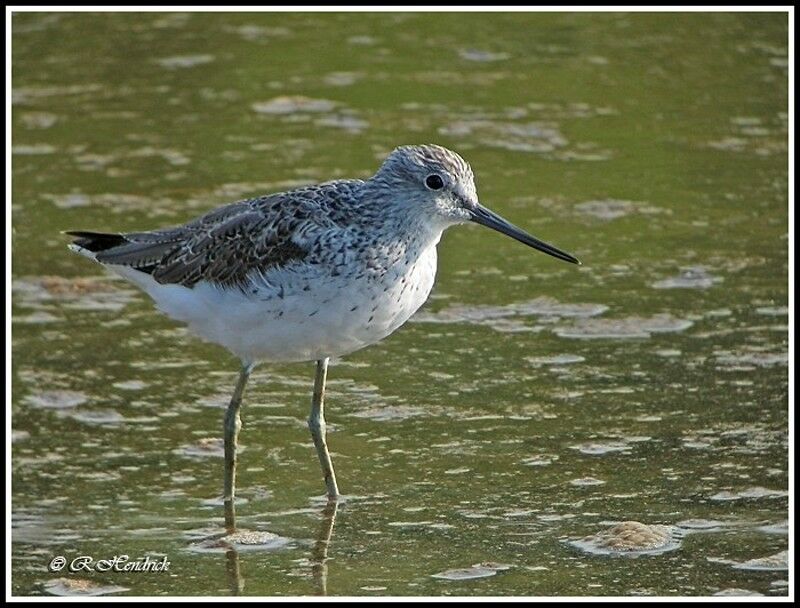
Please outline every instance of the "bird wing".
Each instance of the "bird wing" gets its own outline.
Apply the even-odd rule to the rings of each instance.
[[[347,210],[353,188],[362,183],[357,180],[335,182],[242,201],[223,206],[181,226],[156,231],[115,234],[71,232],[77,238],[75,245],[95,252],[95,257],[100,263],[126,265],[150,274],[160,284],[178,284],[191,287],[202,280],[222,286],[243,288],[248,285],[251,273],[256,270],[261,272],[302,260],[313,253],[313,234],[337,229]]]

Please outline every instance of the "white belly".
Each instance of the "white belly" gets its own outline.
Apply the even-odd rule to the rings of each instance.
[[[257,293],[244,293],[237,289],[224,290],[207,283],[199,283],[192,288],[158,284],[148,275],[123,267],[112,268],[142,287],[168,316],[186,323],[192,332],[209,341],[223,346],[246,362],[267,361],[299,362],[344,355],[380,341],[405,323],[427,299],[435,279],[437,255],[434,242],[415,259],[398,262],[379,279],[360,278],[344,272],[336,277],[311,269],[275,271],[266,275],[267,282],[259,285]]]

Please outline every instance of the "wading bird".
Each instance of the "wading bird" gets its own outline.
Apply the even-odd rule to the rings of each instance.
[[[366,180],[338,180],[228,204],[181,226],[150,231],[116,234],[80,231],[67,232],[76,238],[70,248],[102,264],[141,288],[153,299],[160,310],[206,340],[224,346],[242,361],[239,378],[224,418],[224,500],[226,525],[235,528],[234,491],[242,393],[256,362],[317,362],[309,426],[323,472],[329,499],[337,499],[339,492],[327,444],[323,402],[329,357],[346,355],[382,340],[404,324],[426,300],[433,286],[437,265],[437,245],[445,228],[471,221],[486,226],[559,259],[578,264],[578,259],[524,232],[479,203],[471,167],[458,154],[437,145],[402,146],[391,152],[375,175]]]

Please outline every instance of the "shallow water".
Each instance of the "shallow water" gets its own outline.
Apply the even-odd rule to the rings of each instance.
[[[783,15],[548,14],[488,15],[444,15],[232,14],[25,14],[13,16],[13,593],[42,594],[627,595],[787,594],[788,500],[787,84],[787,25]],[[333,363],[328,398],[329,439],[344,499],[335,513],[324,510],[322,480],[305,423],[314,370],[312,365],[259,366],[245,396],[237,514],[249,534],[221,545],[221,415],[236,378],[237,363],[227,352],[189,337],[134,289],[66,250],[62,229],[141,230],[181,222],[226,201],[337,177],[368,177],[394,145],[429,141],[455,148],[473,164],[482,201],[521,226],[584,260],[577,269],[477,227],[455,228],[443,238],[435,295],[413,321],[380,344]],[[668,551],[616,551],[591,540],[630,520],[679,532]],[[169,572],[47,572],[53,556],[106,558],[169,559]]]

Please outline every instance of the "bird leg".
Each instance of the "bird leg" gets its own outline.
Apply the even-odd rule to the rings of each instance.
[[[241,421],[239,412],[244,389],[253,368],[253,364],[245,364],[242,368],[232,397],[225,414],[224,423],[224,457],[225,461],[224,478],[224,489],[223,498],[225,513],[225,525],[229,533],[235,532],[235,509],[234,504],[236,467],[238,440],[238,436],[241,426]]]
[[[324,395],[328,364],[329,359],[325,358],[317,361],[311,412],[308,420],[308,424],[315,446],[326,484],[328,498],[334,500],[338,498],[339,494],[334,471],[326,440],[326,425],[324,417]]]

